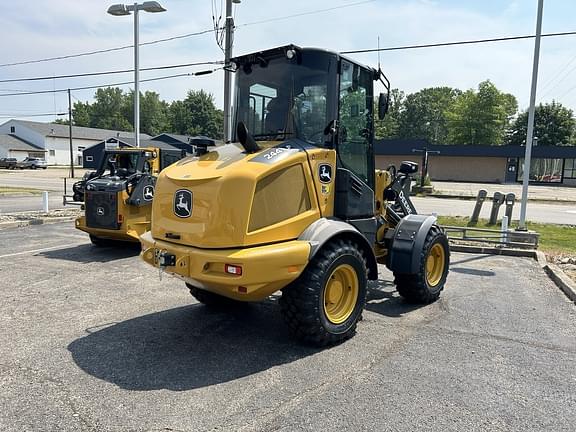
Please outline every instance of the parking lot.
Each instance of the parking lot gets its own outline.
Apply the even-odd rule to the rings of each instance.
[[[140,261],[137,249],[97,249],[70,223],[0,230],[0,345],[0,431],[42,430],[47,431],[319,431],[334,429],[356,431],[515,431],[538,430],[573,431],[576,417],[576,309],[531,259],[461,254],[454,254],[447,286],[439,302],[420,308],[405,304],[395,292],[391,274],[382,267],[380,280],[371,287],[368,304],[355,338],[324,351],[302,345],[291,339],[282,321],[276,299],[216,312],[194,302],[181,281],[165,276],[160,282],[157,271]]]

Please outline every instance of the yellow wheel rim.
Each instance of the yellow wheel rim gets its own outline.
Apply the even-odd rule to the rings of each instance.
[[[329,321],[334,324],[340,324],[350,317],[357,303],[359,288],[359,282],[356,272],[352,266],[347,264],[343,264],[335,268],[327,280],[324,292],[324,308],[325,314]]]
[[[429,252],[426,262],[426,276],[427,282],[429,286],[433,287],[439,284],[442,278],[444,272],[445,264],[445,253],[444,249],[441,244],[437,243],[438,244],[433,245]]]

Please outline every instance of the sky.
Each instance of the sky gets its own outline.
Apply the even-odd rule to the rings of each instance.
[[[300,46],[317,47],[338,51],[375,48],[379,37],[381,47],[387,47],[535,34],[537,0],[309,0],[274,1],[243,0],[233,7],[236,27],[233,50],[236,55],[293,43]],[[4,7],[0,19],[0,80],[42,77],[133,68],[133,49],[127,49],[94,55],[14,66],[4,64],[82,53],[133,44],[133,16],[115,17],[105,12],[114,1],[88,0],[21,0]],[[520,109],[526,109],[529,101],[534,39],[507,42],[382,52],[380,62],[393,87],[409,93],[428,87],[449,86],[464,90],[477,87],[479,82],[489,79],[501,90],[517,96]],[[13,118],[47,121],[65,117],[35,115],[68,112],[67,93],[12,96],[1,96],[15,92],[62,89],[133,81],[133,73],[106,76],[0,83],[0,122]],[[555,100],[576,111],[576,35],[542,38],[537,103]],[[167,12],[140,14],[140,41],[145,42],[212,29],[212,4],[223,17],[223,0],[159,0]],[[222,60],[224,55],[216,43],[214,32],[140,47],[140,68],[196,62]],[[203,89],[213,94],[218,108],[223,106],[223,74],[221,70],[203,77],[187,77],[141,83],[141,91],[155,91],[166,101],[183,99],[188,91]],[[575,31],[576,0],[544,0],[543,33]],[[209,69],[215,66],[199,66],[170,70],[141,72],[141,79]],[[377,53],[350,55],[355,59],[374,68],[378,63]],[[95,90],[73,90],[73,101],[92,101]],[[128,90],[134,87],[130,84],[121,87]]]

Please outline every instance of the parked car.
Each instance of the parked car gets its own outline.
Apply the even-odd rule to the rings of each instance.
[[[47,164],[45,160],[37,158],[29,157],[27,157],[27,158],[20,162],[16,163],[16,168],[23,169],[29,168],[32,169],[36,169],[40,168],[45,169],[47,168]]]
[[[15,158],[0,158],[0,168],[13,169],[16,167],[17,163],[17,159]]]

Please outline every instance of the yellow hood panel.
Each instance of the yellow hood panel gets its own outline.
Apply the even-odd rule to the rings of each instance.
[[[246,154],[239,144],[230,144],[216,148],[205,155],[184,159],[163,170],[157,179],[152,216],[152,236],[157,239],[200,248],[232,248],[295,239],[312,222],[319,217],[319,213],[313,181],[310,175],[306,151],[295,144],[292,148],[287,141],[286,146],[266,148],[254,154]],[[295,165],[301,165],[312,207],[308,210],[281,222],[249,232],[249,225],[256,186],[261,179]],[[186,195],[190,192],[192,203],[180,202],[181,190]],[[176,213],[189,210],[191,214],[183,216]],[[286,189],[285,194],[293,193]]]

